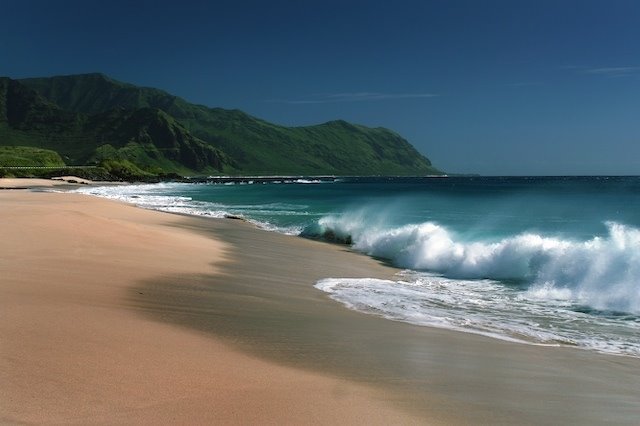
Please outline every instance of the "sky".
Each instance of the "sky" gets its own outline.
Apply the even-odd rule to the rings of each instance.
[[[214,107],[237,108],[259,118],[287,126],[302,126],[339,119],[374,127],[388,127],[403,136],[439,168],[448,172],[508,175],[640,174],[640,0],[563,0],[281,1],[150,1],[0,0],[4,23],[0,28],[0,75],[16,78],[102,72],[120,81],[163,89],[188,101]]]

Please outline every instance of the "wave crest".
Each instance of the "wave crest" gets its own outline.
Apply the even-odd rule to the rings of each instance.
[[[465,241],[445,227],[433,222],[407,225],[386,229],[380,221],[370,221],[361,213],[349,215],[323,217],[318,224],[320,235],[328,233],[345,241],[352,239],[354,249],[372,256],[388,259],[399,267],[436,272],[451,278],[475,279],[515,280],[526,284],[531,295],[552,298],[562,297],[603,311],[640,312],[640,230],[613,222],[606,222],[607,234],[584,241],[575,241],[529,233],[515,235],[496,241]]]

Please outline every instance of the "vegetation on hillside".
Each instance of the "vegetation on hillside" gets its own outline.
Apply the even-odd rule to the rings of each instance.
[[[64,167],[65,163],[56,151],[30,147],[0,146],[0,167],[6,167],[10,166],[19,167]]]
[[[157,89],[140,87],[116,81],[102,74],[82,75],[16,80],[0,77],[0,146],[29,146],[52,150],[58,153],[67,164],[117,164],[124,166],[113,170],[133,170],[142,176],[175,173],[186,175],[229,174],[296,175],[420,175],[439,173],[428,160],[397,134],[384,128],[369,128],[340,121],[305,127],[283,127],[253,117],[241,111],[195,105]]]

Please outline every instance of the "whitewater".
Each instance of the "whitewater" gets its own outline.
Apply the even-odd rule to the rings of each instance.
[[[633,177],[555,178],[345,178],[322,181],[306,178],[215,184],[170,183],[82,188],[78,191],[133,203],[151,209],[213,217],[241,217],[267,230],[349,245],[354,250],[389,262],[403,271],[392,280],[328,277],[314,286],[350,309],[418,325],[445,328],[529,344],[568,346],[612,354],[640,357],[640,179]]]

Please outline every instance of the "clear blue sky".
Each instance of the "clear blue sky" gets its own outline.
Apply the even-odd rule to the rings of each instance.
[[[640,0],[577,0],[303,1],[55,1],[5,0],[0,3],[3,17],[0,29],[0,75],[16,78],[101,71],[121,81],[164,89],[191,102],[243,110],[255,116],[284,125],[308,125],[339,118],[371,126],[384,126],[399,132],[444,171],[489,174],[640,174]]]

